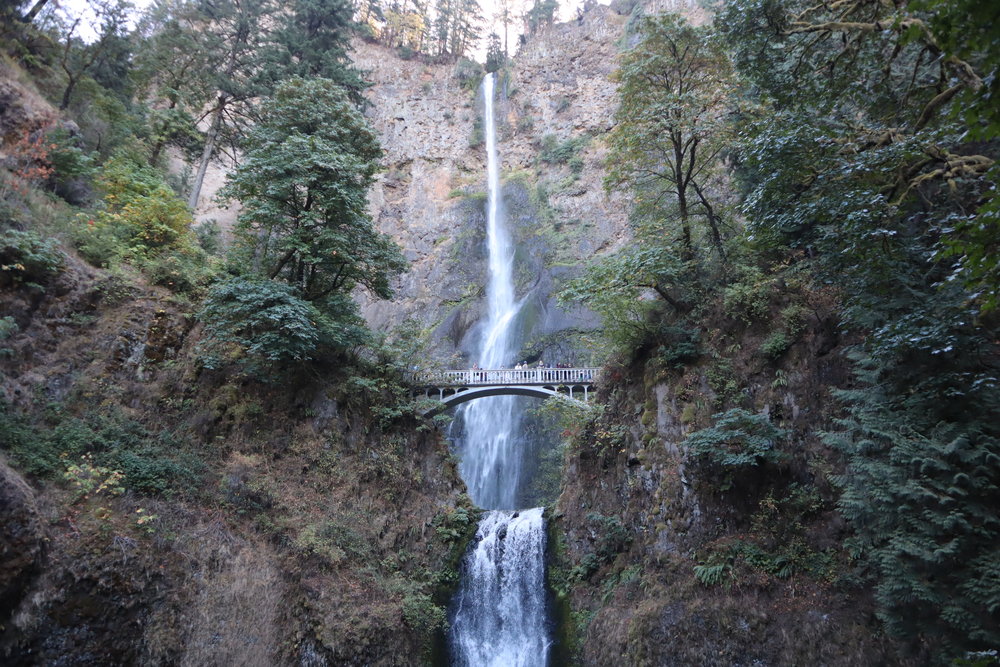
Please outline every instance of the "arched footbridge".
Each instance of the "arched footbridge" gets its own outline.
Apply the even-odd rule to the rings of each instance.
[[[412,373],[411,379],[417,393],[442,402],[424,414],[431,417],[459,404],[487,396],[508,395],[532,396],[545,399],[555,396],[561,396],[582,405],[586,405],[598,379],[598,368],[535,368],[518,369],[480,369],[429,371]]]

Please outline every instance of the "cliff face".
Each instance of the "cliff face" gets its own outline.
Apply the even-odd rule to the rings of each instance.
[[[594,321],[587,313],[564,313],[551,297],[560,280],[576,273],[581,262],[622,241],[626,235],[625,207],[618,196],[607,197],[603,188],[603,135],[610,128],[616,103],[614,84],[608,80],[625,19],[603,6],[589,8],[582,21],[550,26],[528,39],[510,70],[502,73],[498,116],[499,151],[503,169],[504,201],[519,248],[516,267],[520,297],[527,296],[521,324],[526,357],[569,355],[573,350],[555,348],[547,337],[560,330],[592,328]],[[470,350],[470,334],[481,313],[481,288],[485,284],[484,243],[486,171],[479,92],[461,84],[456,65],[401,60],[394,52],[377,45],[358,43],[353,57],[374,83],[368,94],[372,106],[368,114],[385,148],[385,172],[371,194],[372,213],[380,228],[398,240],[411,264],[411,270],[398,281],[396,301],[364,304],[365,317],[377,328],[388,328],[411,316],[429,330],[439,358]]]
[[[563,646],[580,664],[677,665],[828,665],[911,664],[880,631],[869,589],[844,543],[850,532],[836,509],[836,476],[844,471],[838,452],[824,444],[821,433],[835,428],[835,389],[851,386],[846,344],[837,334],[836,305],[828,295],[807,290],[795,295],[774,286],[768,308],[775,314],[796,299],[811,304],[812,313],[785,352],[775,357],[760,352],[770,332],[767,317],[750,325],[728,313],[721,303],[709,304],[695,331],[698,343],[681,363],[670,357],[670,343],[640,353],[627,365],[607,368],[599,399],[602,406],[585,422],[567,450],[562,493],[552,512],[552,583],[565,605]],[[738,464],[724,457],[744,450],[747,433],[765,434],[774,450],[768,456]],[[708,446],[708,455],[689,438],[697,433]]]
[[[320,382],[310,375],[267,384],[232,367],[225,373],[202,370],[196,360],[197,331],[187,303],[142,282],[96,270],[67,255],[60,272],[36,284],[0,284],[0,311],[17,325],[3,342],[0,361],[0,662],[9,665],[68,664],[412,664],[415,656],[425,655],[444,615],[442,591],[453,582],[463,534],[474,522],[461,502],[462,485],[439,432],[419,430],[413,417],[385,421],[369,411],[382,400],[343,389],[350,383],[341,368],[327,367]]]

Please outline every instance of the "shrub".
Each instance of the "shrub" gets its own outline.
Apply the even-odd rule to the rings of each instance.
[[[194,294],[198,294],[207,287],[215,276],[215,267],[201,247],[188,246],[160,254],[142,265],[143,271],[154,284],[166,287],[175,292]]]
[[[12,412],[4,403],[0,402],[0,446],[9,453],[13,461],[22,471],[37,477],[47,477],[62,469],[59,452],[52,447],[50,442],[38,434],[23,417]]]
[[[732,566],[726,562],[711,562],[694,566],[694,573],[699,582],[708,587],[718,585],[726,581],[731,574]]]
[[[485,137],[482,118],[476,118],[473,125],[473,130],[469,140],[469,148],[475,148],[480,146],[485,142]]]
[[[19,328],[13,317],[9,316],[0,317],[0,341],[6,340],[15,334]],[[0,348],[0,356],[11,356],[14,352],[9,348]]]
[[[227,352],[269,364],[279,364],[305,361],[312,358],[320,344],[331,337],[332,323],[312,304],[296,296],[293,287],[272,281],[235,278],[212,286],[199,317],[205,324],[204,339],[201,349],[205,366],[212,368],[219,362],[219,355]]]
[[[480,64],[467,58],[463,57],[457,61],[454,71],[454,76],[459,82],[461,87],[469,91],[477,91],[483,75],[483,69]]]
[[[435,604],[431,596],[424,593],[411,592],[404,597],[402,607],[403,620],[409,627],[424,637],[429,637],[436,631],[447,626],[447,613],[444,607]]]
[[[86,499],[92,495],[118,496],[125,492],[122,482],[124,474],[120,471],[94,464],[92,458],[89,454],[83,456],[78,463],[70,463],[63,474],[63,478],[72,484],[75,489],[75,502]]]
[[[337,565],[349,557],[361,561],[371,557],[371,547],[361,534],[349,526],[346,522],[342,523],[330,520],[325,520],[316,524],[310,524],[304,527],[295,540],[295,544],[299,549],[308,554],[320,558],[330,565]]]
[[[576,157],[579,168],[574,170],[577,174],[582,168],[583,164],[578,155],[579,151],[583,149],[589,141],[589,137],[585,135],[570,138],[561,142],[556,135],[548,134],[543,137],[539,158],[543,162],[550,164],[569,164],[572,169],[574,164],[570,164]]]
[[[727,315],[743,320],[747,325],[766,316],[772,281],[759,268],[751,266],[744,266],[739,268],[739,278],[724,289],[724,306]]]
[[[597,537],[595,543],[595,554],[600,562],[609,562],[619,553],[625,550],[631,542],[632,538],[628,530],[618,517],[604,515],[597,513],[588,513],[587,518],[588,522],[592,528],[593,532]]]
[[[44,239],[36,233],[29,231],[5,230],[0,235],[0,287],[5,283],[22,284],[44,284],[52,277],[60,272],[65,258],[53,239]]]
[[[209,255],[219,255],[223,247],[221,238],[222,234],[221,226],[214,220],[207,220],[194,227],[193,230],[197,238],[198,245]]]
[[[55,193],[69,203],[78,205],[84,203],[89,197],[90,193],[88,184],[95,172],[93,155],[81,148],[82,141],[61,126],[47,133],[46,139],[51,142],[48,161],[52,169],[49,179],[49,185]]]
[[[158,172],[142,163],[131,153],[119,151],[105,164],[97,183],[104,193],[103,209],[92,215],[81,215],[79,226],[75,234],[75,241],[81,252],[88,261],[98,266],[107,267],[122,261],[146,261],[167,249],[187,249],[194,245],[194,237],[190,230],[193,220],[185,203],[178,198]]]
[[[674,325],[665,325],[657,333],[657,337],[663,342],[656,350],[657,359],[666,366],[672,368],[679,368],[695,361],[701,356],[700,332],[696,329]]]
[[[725,412],[714,415],[715,425],[691,434],[683,443],[702,463],[723,472],[724,480],[720,490],[725,491],[732,487],[734,476],[740,469],[757,466],[763,463],[777,463],[785,457],[777,448],[778,444],[788,436],[787,431],[775,427],[765,415],[751,413],[738,407]]]
[[[771,333],[760,346],[761,354],[770,359],[776,359],[786,352],[792,344],[792,340],[786,332],[782,330],[778,330]]]

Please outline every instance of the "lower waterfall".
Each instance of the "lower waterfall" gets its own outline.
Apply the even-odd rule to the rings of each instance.
[[[454,603],[455,611],[450,640],[454,664],[466,667],[493,666],[526,667],[546,664],[550,645],[548,627],[544,563],[545,533],[541,507],[522,511],[493,511],[486,514],[479,524],[474,547],[470,549],[462,564],[462,582]]]

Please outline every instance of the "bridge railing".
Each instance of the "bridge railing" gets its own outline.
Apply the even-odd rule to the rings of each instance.
[[[483,369],[449,370],[417,372],[410,374],[410,379],[415,385],[439,387],[456,386],[501,385],[593,384],[598,378],[599,368],[543,368],[536,367],[517,369]]]

